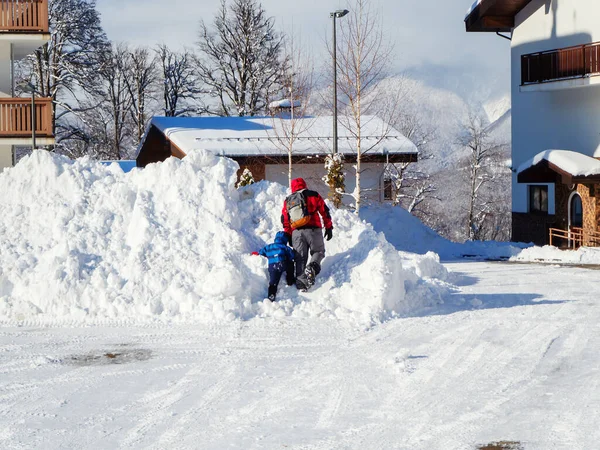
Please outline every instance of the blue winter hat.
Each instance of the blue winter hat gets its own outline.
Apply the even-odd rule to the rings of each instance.
[[[275,240],[273,240],[277,243],[283,244],[287,244],[288,240],[288,237],[286,233],[282,231],[280,231],[276,233]]]

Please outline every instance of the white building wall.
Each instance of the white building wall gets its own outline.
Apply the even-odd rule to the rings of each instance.
[[[13,166],[13,157],[12,146],[8,145],[0,145],[0,172],[2,172],[5,168]]]
[[[379,202],[383,200],[383,177],[385,164],[380,163],[362,163],[361,188],[363,191],[363,197],[368,201],[375,202]],[[293,178],[304,178],[309,189],[316,190],[326,199],[329,189],[322,178],[326,173],[322,164],[297,164],[293,166]],[[288,185],[288,165],[266,165],[265,177],[269,181],[277,182],[286,186]],[[351,192],[355,189],[356,183],[356,172],[351,164],[345,164],[346,174],[346,192]],[[353,204],[353,199],[349,196],[344,196],[343,200],[345,204]]]
[[[549,149],[561,149],[577,151],[590,156],[600,157],[600,86],[585,86],[546,91],[527,92],[521,89],[521,55],[540,51],[556,49],[600,41],[600,0],[534,0],[517,15],[511,44],[512,90],[512,159],[514,169],[541,151]],[[527,185],[516,183],[516,174],[513,174],[513,212],[527,212]],[[554,195],[549,196],[549,208],[554,210]],[[555,83],[553,87],[561,87]]]

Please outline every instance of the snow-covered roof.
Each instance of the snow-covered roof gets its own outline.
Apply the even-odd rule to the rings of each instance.
[[[291,118],[268,117],[154,117],[151,122],[151,126],[155,126],[174,144],[185,153],[193,150],[202,149],[226,156],[274,156],[288,154],[282,142],[289,133],[292,123]],[[395,154],[418,154],[416,146],[401,133],[375,116],[362,116],[362,139],[363,151],[374,146],[368,153],[372,155]],[[308,155],[330,152],[333,144],[332,129],[333,116],[294,118],[297,136],[293,148],[296,155]],[[338,120],[338,151],[343,154],[355,154],[356,139],[343,125],[343,117]],[[382,134],[387,136],[381,139]]]
[[[569,174],[574,177],[587,177],[600,176],[600,161],[584,154],[567,150],[547,150],[537,154],[532,158],[520,165],[517,172],[518,174],[537,165],[543,161],[546,161],[564,172]]]
[[[468,9],[466,13],[465,18],[466,19],[476,7],[480,4],[482,0],[475,0],[473,4]]]
[[[269,104],[269,108],[291,108],[292,106],[292,102],[288,99],[284,99],[282,100],[274,101],[270,103]],[[301,107],[301,101],[299,100],[294,100],[293,105],[296,109],[296,107]]]

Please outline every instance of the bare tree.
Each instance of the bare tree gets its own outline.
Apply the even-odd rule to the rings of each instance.
[[[344,112],[339,121],[354,138],[356,155],[356,186],[353,195],[357,215],[360,211],[361,201],[361,162],[362,156],[380,144],[390,132],[392,119],[397,112],[401,92],[383,92],[376,88],[386,74],[392,49],[386,44],[378,17],[370,8],[368,0],[357,0],[349,8],[351,12],[346,19],[340,22],[340,37],[338,41],[337,56],[338,86],[342,94],[341,102],[344,106]],[[367,125],[365,115],[375,113],[382,119],[382,129],[378,131],[376,140],[371,139],[367,145],[362,129]]]
[[[189,102],[202,92],[198,86],[198,80],[195,68],[195,62],[193,54],[187,50],[180,52],[171,51],[166,45],[160,45],[156,50],[157,55],[160,62],[161,68],[160,80],[163,86],[164,114],[169,117],[183,116],[199,108]]]
[[[386,171],[393,188],[393,204],[402,206],[408,211],[420,217],[427,213],[428,209],[426,204],[432,200],[436,200],[437,187],[428,171],[420,169],[423,163],[435,157],[431,152],[431,144],[436,138],[436,134],[431,124],[426,123],[416,110],[408,110],[404,106],[396,118],[395,127],[417,147],[419,154],[419,163],[409,162],[388,164]]]
[[[271,141],[278,147],[286,152],[288,157],[288,184],[291,185],[292,175],[294,147],[299,137],[311,127],[314,121],[306,117],[306,113],[314,85],[314,67],[311,59],[296,42],[293,36],[286,43],[284,52],[289,65],[285,67],[286,71],[282,77],[283,86],[279,95],[280,99],[270,103],[269,107],[273,123],[272,131],[269,131]]]
[[[80,110],[73,120],[66,123],[71,132],[68,138],[64,140],[62,146],[64,151],[70,156],[79,156],[86,154],[95,158],[117,160],[122,159],[132,146],[133,124],[130,115],[132,104],[132,97],[129,91],[127,81],[130,75],[131,61],[131,54],[126,44],[119,44],[99,54],[100,67],[96,72],[98,86],[94,91],[85,95],[81,94],[79,98]]]
[[[53,102],[52,128],[57,138],[57,143],[73,134],[74,130],[68,120],[61,120],[70,113],[79,112],[81,108],[77,100],[82,92],[93,92],[98,86],[96,75],[100,63],[98,58],[109,48],[110,44],[102,28],[99,14],[96,9],[96,0],[49,0],[49,11],[50,41],[22,63],[21,70],[24,78],[29,79],[36,87],[36,95],[51,98]]]
[[[143,137],[148,119],[148,103],[153,97],[156,92],[156,84],[158,80],[158,71],[156,67],[157,59],[151,55],[150,49],[139,47],[129,52],[129,63],[127,68],[128,76],[125,77],[125,81],[130,98],[130,114],[135,127],[136,137],[136,144],[140,143]]]
[[[130,93],[128,79],[130,74],[131,62],[131,53],[125,44],[118,44],[110,52],[106,52],[103,61],[99,75],[103,83],[103,96],[100,106],[105,108],[107,115],[110,119],[112,134],[110,141],[110,146],[112,155],[112,159],[118,160],[122,158],[126,139],[131,135],[128,132],[130,128],[129,114],[133,103],[133,98]]]
[[[199,40],[200,59],[198,65],[198,73],[205,91],[213,100],[215,104],[210,104],[205,107],[205,113],[222,116],[252,116],[264,111],[269,101],[281,87],[281,77],[285,72],[286,61],[282,56],[283,35],[275,31],[272,18],[267,17],[262,5],[255,0],[233,0],[230,7],[222,0],[211,30],[202,20],[200,25]]]
[[[465,133],[459,142],[470,151],[468,156],[463,162],[463,168],[468,186],[466,216],[467,235],[469,240],[479,240],[485,237],[486,229],[485,225],[496,215],[500,214],[503,208],[497,208],[502,199],[502,194],[494,189],[487,189],[492,185],[501,182],[503,178],[508,178],[509,171],[502,163],[502,151],[506,148],[506,144],[497,142],[491,137],[489,129],[481,115],[470,114],[468,122],[465,127]]]

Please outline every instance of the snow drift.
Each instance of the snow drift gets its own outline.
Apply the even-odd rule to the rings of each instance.
[[[125,174],[116,164],[106,166],[85,158],[75,161],[43,151],[37,151],[0,175],[0,236],[0,317],[4,320],[66,320],[84,321],[104,319],[135,320],[185,320],[205,322],[251,318],[264,315],[287,315],[299,317],[336,317],[365,324],[399,314],[410,314],[435,302],[446,287],[443,282],[446,273],[434,254],[411,258],[400,253],[369,225],[346,210],[333,211],[334,239],[327,243],[327,256],[315,287],[309,293],[299,293],[281,283],[277,303],[264,302],[267,284],[266,260],[249,254],[271,240],[280,228],[280,210],[286,191],[282,185],[262,182],[238,191],[234,186],[238,165],[231,160],[200,151],[190,154],[183,160],[173,159]]]

